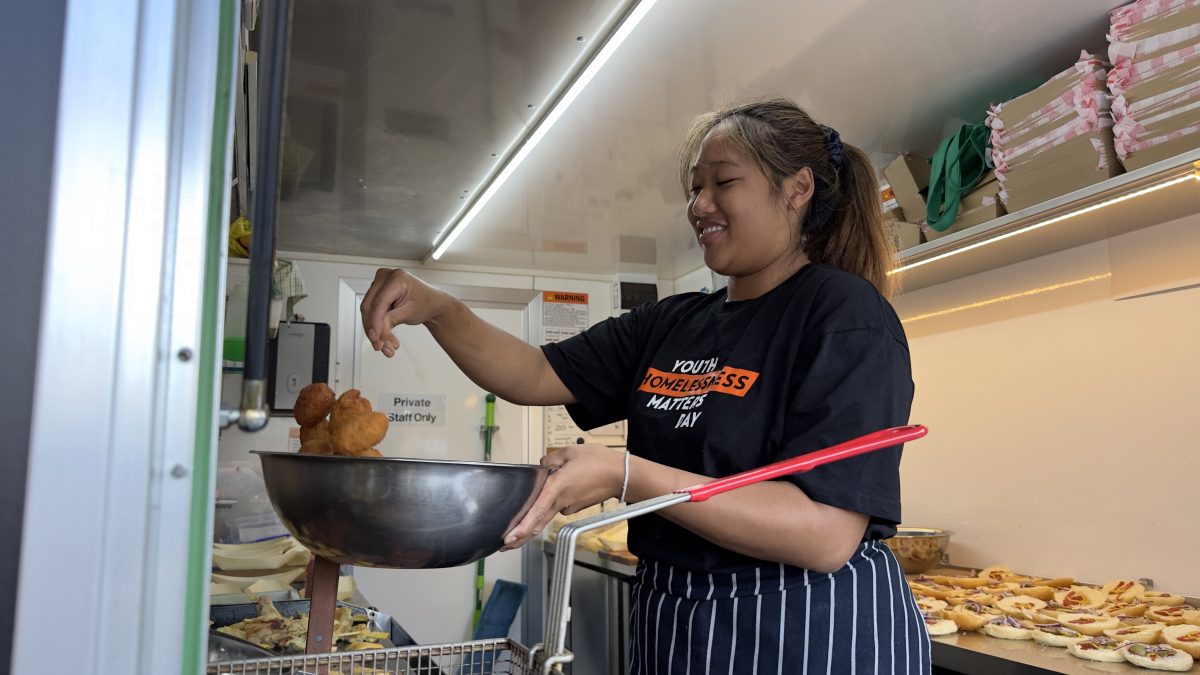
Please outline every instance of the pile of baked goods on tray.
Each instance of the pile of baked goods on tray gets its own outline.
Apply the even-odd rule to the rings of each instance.
[[[1105,662],[1127,662],[1144,668],[1182,672],[1190,670],[1200,655],[1200,609],[1187,603],[1185,597],[1160,590],[1151,590],[1134,580],[1113,580],[1101,586],[1078,584],[1071,578],[1046,578],[1021,575],[1002,565],[985,568],[975,576],[914,576],[908,579],[931,636],[946,635],[962,631],[978,631],[998,639],[1032,640],[1049,647],[1064,648],[1080,659]]]
[[[361,396],[359,389],[349,389],[338,398],[328,384],[314,383],[302,388],[293,407],[293,417],[300,426],[301,453],[312,454],[367,457],[381,457],[381,453],[375,447],[386,435],[389,423],[386,414],[373,410],[370,402]]]
[[[229,625],[217,627],[218,632],[246,641],[264,649],[277,653],[303,653],[307,639],[308,613],[304,612],[291,616],[281,613],[269,598],[260,597],[256,600],[257,615]],[[333,635],[335,640],[334,651],[353,651],[383,648],[381,642],[389,639],[389,633],[372,629],[367,613],[354,613],[353,607],[339,606],[335,611]]]

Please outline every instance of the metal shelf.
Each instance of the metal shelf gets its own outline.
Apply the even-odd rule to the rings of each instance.
[[[1188,176],[1200,179],[1200,148],[1115,177],[1062,196],[900,252],[898,262],[901,294],[963,277],[1200,213],[1200,180],[1184,180],[1168,187],[1153,189],[1164,183]]]

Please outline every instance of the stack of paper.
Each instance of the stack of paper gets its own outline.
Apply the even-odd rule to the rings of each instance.
[[[1108,64],[1084,51],[1076,63],[1033,91],[1004,103],[992,106],[986,121],[992,130],[993,156],[1000,188],[999,195],[1010,213],[1088,186],[1123,172],[1114,149],[1110,94],[1106,84]]]
[[[1113,67],[1108,77],[1108,85],[1114,97],[1112,109],[1116,124],[1114,131],[1116,152],[1128,169],[1139,168],[1182,153],[1200,146],[1200,0],[1139,0],[1112,11],[1109,54]]]

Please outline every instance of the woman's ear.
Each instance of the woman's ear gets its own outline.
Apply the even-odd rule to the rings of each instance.
[[[811,201],[815,188],[814,176],[810,167],[804,167],[797,172],[784,179],[782,187],[784,197],[792,211],[800,212]]]

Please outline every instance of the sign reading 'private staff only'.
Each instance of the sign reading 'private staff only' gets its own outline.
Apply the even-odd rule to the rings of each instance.
[[[445,408],[445,395],[409,394],[381,394],[378,399],[381,403],[379,409],[387,414],[388,419],[391,424],[401,426],[444,426]]]

